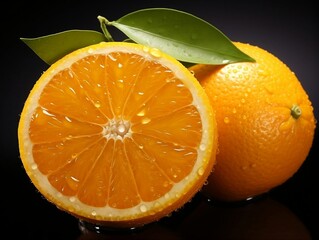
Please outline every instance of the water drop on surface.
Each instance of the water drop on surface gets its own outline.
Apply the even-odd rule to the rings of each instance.
[[[142,119],[142,124],[146,124],[152,121],[151,120],[151,119],[146,117]]]
[[[96,216],[97,215],[96,211],[92,211],[91,214],[92,216]]]
[[[230,122],[230,119],[227,117],[224,118],[224,123],[227,124]]]
[[[139,208],[141,212],[146,212],[147,211],[147,207],[145,205],[141,205]]]
[[[94,104],[94,105],[96,108],[100,108],[101,106],[101,105],[100,101],[96,101]]]
[[[36,170],[38,168],[37,163],[36,165],[35,163],[31,165],[31,169],[34,170]]]
[[[145,109],[142,109],[141,111],[137,113],[137,116],[141,116],[140,117],[145,115]]]
[[[162,54],[160,50],[156,48],[152,48],[150,51],[150,54],[153,56],[159,58],[157,57],[161,57]]]
[[[202,167],[200,167],[197,172],[198,175],[202,176],[204,173],[204,168]]]
[[[201,151],[205,151],[206,149],[206,145],[204,144],[200,144],[199,148]]]
[[[146,46],[143,46],[143,51],[145,52],[149,52],[150,48]]]

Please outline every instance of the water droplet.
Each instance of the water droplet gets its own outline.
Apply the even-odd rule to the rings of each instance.
[[[242,117],[244,120],[248,118],[246,117],[248,116],[244,115]]]
[[[200,167],[197,172],[198,175],[202,176],[204,173],[204,168],[202,167]]]
[[[92,216],[96,216],[97,215],[96,211],[93,210],[91,213]]]
[[[101,106],[101,102],[100,101],[96,101],[94,104],[94,105],[96,108],[100,108]]]
[[[142,109],[141,111],[137,113],[137,116],[141,116],[140,117],[145,115],[145,109]]]
[[[170,197],[168,193],[167,193],[163,196],[167,199],[169,199],[169,197]]]
[[[119,63],[118,64],[118,68],[122,68],[123,66],[123,64]]]
[[[72,196],[72,197],[69,198],[70,203],[71,202],[75,202],[76,200],[76,198]]]
[[[205,151],[206,149],[206,145],[204,144],[200,144],[199,148],[201,151]]]
[[[241,100],[241,103],[245,103],[246,101],[243,97]]]
[[[234,115],[237,111],[236,108],[233,108],[232,112]]]
[[[31,166],[32,171],[33,170],[36,170],[38,168],[37,164],[33,163]]]
[[[91,48],[89,48],[88,51],[89,54],[91,54],[95,51]]]
[[[160,50],[156,48],[152,48],[150,51],[150,54],[153,56],[159,58],[157,57],[161,57],[162,54]]]
[[[124,80],[123,79],[119,79],[118,81],[117,79],[117,86],[121,88],[125,87],[124,86]]]
[[[137,146],[140,148],[138,149],[143,149],[145,147],[142,145]]]
[[[147,117],[146,117],[142,119],[142,124],[148,124],[150,121],[151,123],[151,119]]]
[[[141,205],[139,208],[141,212],[146,212],[147,211],[147,207],[145,205]]]
[[[227,117],[224,118],[224,123],[227,124],[230,122],[230,119]]]
[[[143,51],[145,52],[149,52],[150,48],[146,46],[143,46]]]

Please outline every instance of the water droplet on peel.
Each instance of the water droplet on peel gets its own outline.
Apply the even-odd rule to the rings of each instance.
[[[233,108],[232,112],[234,115],[237,111],[236,108]]]
[[[147,211],[147,207],[145,205],[141,205],[139,208],[141,212],[146,212]]]
[[[123,66],[123,64],[119,63],[118,64],[118,68],[122,68]]]
[[[204,173],[204,168],[202,167],[200,167],[197,172],[198,175],[202,176]]]
[[[153,56],[159,58],[157,57],[161,57],[162,54],[160,50],[156,48],[152,48],[150,51],[150,54]]]
[[[140,117],[145,115],[145,109],[142,109],[141,111],[137,113],[137,116],[141,116]]]
[[[96,108],[100,108],[101,106],[101,102],[100,101],[96,101],[94,104],[94,105]]]
[[[245,103],[246,101],[243,97],[241,100],[241,103]]]
[[[204,144],[200,144],[199,148],[201,151],[205,151],[206,149],[206,145]]]
[[[143,149],[145,147],[142,145],[137,146],[140,148],[138,149]]]
[[[92,211],[91,214],[92,216],[96,216],[97,215],[96,211]]]
[[[34,170],[36,170],[38,168],[37,163],[36,165],[35,163],[31,165],[31,169]]]
[[[120,79],[118,80],[117,81],[117,86],[121,88],[125,87],[124,86],[124,80]]]
[[[151,120],[151,119],[146,117],[142,119],[142,124],[146,124],[152,121]]]
[[[230,119],[227,117],[224,118],[224,123],[227,124],[230,122]]]

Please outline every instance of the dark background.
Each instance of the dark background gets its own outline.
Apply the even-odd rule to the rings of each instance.
[[[161,236],[160,239],[186,239],[190,238],[231,239],[318,239],[318,161],[318,128],[311,152],[299,171],[285,183],[264,196],[249,203],[241,203],[228,205],[206,201],[202,196],[198,195],[182,209],[159,222],[137,231],[129,232],[115,232],[104,234],[85,234],[81,232],[76,219],[60,211],[43,199],[30,182],[23,169],[19,157],[17,134],[19,116],[29,92],[36,81],[48,66],[31,51],[19,38],[24,37],[36,37],[71,29],[88,29],[101,31],[97,16],[102,15],[112,22],[130,12],[144,8],[157,7],[173,8],[191,13],[209,22],[220,30],[233,41],[245,42],[262,47],[275,55],[289,66],[297,75],[314,106],[315,116],[319,120],[318,49],[318,8],[313,1],[259,1],[183,1],[176,3],[172,1],[90,1],[83,3],[78,1],[66,1],[59,3],[52,1],[45,1],[35,4],[30,1],[9,3],[6,7],[1,7],[1,55],[2,59],[1,96],[1,150],[2,156],[0,162],[1,172],[0,176],[1,190],[1,214],[2,224],[1,239],[13,239],[142,239],[147,238],[151,239]],[[115,29],[109,29],[116,40],[123,40],[121,33]]]

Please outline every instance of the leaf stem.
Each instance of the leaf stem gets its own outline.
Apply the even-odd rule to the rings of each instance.
[[[113,38],[107,29],[106,26],[110,24],[108,24],[109,22],[106,18],[102,16],[99,16],[97,17],[100,23],[100,26],[107,40],[107,41],[112,42],[115,40]]]

